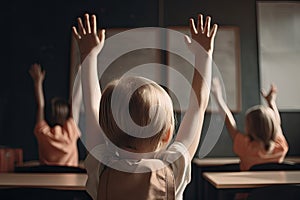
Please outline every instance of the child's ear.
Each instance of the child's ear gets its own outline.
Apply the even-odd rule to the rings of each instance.
[[[164,135],[163,134],[162,142],[165,143],[169,142],[171,137],[171,129],[170,127]]]

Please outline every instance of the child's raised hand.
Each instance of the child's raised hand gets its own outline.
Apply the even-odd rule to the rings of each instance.
[[[214,24],[211,30],[211,17],[207,16],[205,21],[205,25],[203,27],[203,15],[199,13],[198,18],[197,26],[195,26],[194,19],[190,18],[190,30],[193,41],[192,42],[188,36],[185,37],[185,41],[191,51],[196,54],[200,51],[199,48],[194,42],[195,41],[201,45],[207,52],[212,53],[213,51],[214,44],[214,40],[216,35],[218,26]]]
[[[30,74],[34,82],[40,82],[40,83],[44,80],[45,76],[45,70],[42,70],[40,64],[34,63],[29,70],[29,74]]]
[[[73,26],[72,29],[73,34],[77,41],[79,48],[81,56],[81,63],[85,59],[87,55],[93,51],[97,54],[100,52],[104,45],[105,35],[105,30],[103,29],[99,32],[98,33],[96,21],[96,16],[94,15],[91,16],[91,20],[88,14],[84,14],[84,23],[83,23],[81,18],[77,18],[78,26],[78,27]]]
[[[272,83],[269,91],[267,94],[266,92],[262,90],[261,93],[262,95],[269,104],[272,102],[276,101],[277,93],[277,87],[273,84]]]

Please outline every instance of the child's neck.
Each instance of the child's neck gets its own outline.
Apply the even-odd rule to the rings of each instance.
[[[150,153],[157,150],[153,150],[153,148],[139,148],[131,146],[126,146],[121,148],[126,151],[128,151],[134,153]]]

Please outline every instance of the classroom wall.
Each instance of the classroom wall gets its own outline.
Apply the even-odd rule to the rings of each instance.
[[[1,89],[0,98],[0,145],[24,148],[24,160],[38,159],[37,145],[33,132],[35,117],[35,105],[32,80],[28,73],[29,65],[37,60],[46,69],[45,92],[47,103],[54,95],[69,98],[69,62],[71,26],[75,24],[75,18],[86,12],[92,12],[97,14],[100,26],[107,27],[132,27],[157,26],[188,25],[189,16],[196,17],[197,13],[213,16],[213,21],[221,25],[239,26],[240,30],[241,66],[242,111],[235,114],[238,127],[242,129],[244,124],[243,119],[246,109],[251,106],[260,103],[259,92],[259,75],[256,28],[256,15],[255,0],[230,0],[226,1],[216,0],[136,0],[110,0],[105,1],[95,0],[91,1],[77,0],[72,1],[46,0],[42,1],[34,0],[23,1],[19,0],[13,0],[1,4],[1,57],[2,62],[0,80]],[[300,113],[294,112],[292,113],[281,113],[282,119],[282,126],[291,147],[288,155],[300,155],[299,140],[298,126],[300,119]],[[225,129],[217,144],[208,156],[234,156],[231,147],[232,143]],[[80,157],[84,158],[84,148],[80,145],[81,152]],[[161,6],[159,11],[159,2]],[[208,121],[205,125],[207,128]]]

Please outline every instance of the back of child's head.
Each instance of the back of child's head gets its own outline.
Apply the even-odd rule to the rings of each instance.
[[[58,125],[63,126],[64,124],[70,116],[71,115],[70,110],[70,104],[64,99],[57,97],[55,97],[51,99],[51,125],[53,126]]]
[[[271,145],[274,140],[278,130],[278,123],[276,120],[274,111],[270,108],[262,105],[257,105],[259,106],[254,106],[248,109],[246,113],[246,131],[248,135],[249,135],[251,139],[262,142],[266,151],[270,149]]]
[[[146,78],[133,76],[135,77],[124,77],[118,80],[114,81],[107,85],[103,92],[100,103],[99,121],[100,125],[106,136],[110,141],[120,148],[131,150],[137,152],[149,152],[157,150],[161,144],[161,140],[168,131],[172,134],[174,127],[173,105],[170,97],[164,89],[154,82]]]

